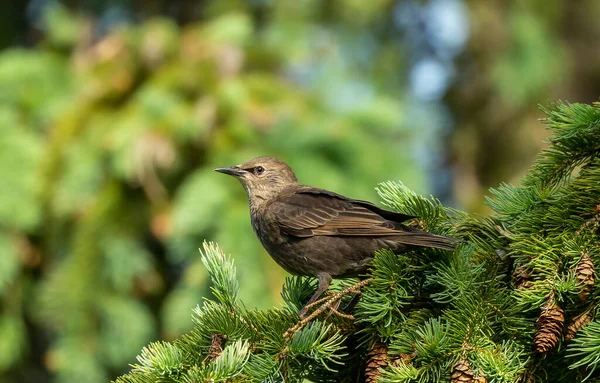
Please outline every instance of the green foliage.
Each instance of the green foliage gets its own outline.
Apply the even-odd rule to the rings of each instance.
[[[0,346],[0,368],[6,368],[17,362],[26,350],[26,336],[25,325],[18,317],[12,316],[4,316],[0,321],[0,336],[2,336],[3,341]]]
[[[16,241],[7,234],[0,232],[0,254],[3,254],[0,258],[0,269],[3,271],[0,274],[0,294],[3,294],[5,290],[18,274],[19,268],[19,255],[17,250]]]
[[[223,252],[212,243],[203,243],[204,250],[201,254],[201,258],[203,263],[207,269],[210,276],[213,281],[213,285],[211,290],[215,296],[220,302],[224,303],[233,308],[236,304],[238,300],[239,286],[236,276],[236,271],[232,263],[228,260]]]
[[[529,176],[525,180],[526,185],[533,185],[541,182],[545,186],[554,185],[563,181],[578,167],[588,163],[598,155],[598,141],[600,134],[595,123],[600,117],[600,112],[597,107],[591,108],[586,104],[558,104],[549,109],[543,109],[547,115],[546,122],[554,134],[550,140],[551,147],[543,151]],[[585,177],[580,177],[586,182],[593,182],[587,177],[596,175],[591,168],[592,173]]]
[[[0,175],[9,187],[2,188],[0,192],[0,220],[5,225],[26,231],[31,231],[38,225],[41,218],[40,196],[39,177],[38,171],[43,153],[41,137],[33,132],[28,131],[16,114],[9,109],[0,108],[0,124],[3,134],[0,138]],[[2,71],[0,63],[0,72]]]
[[[590,312],[595,315],[599,294],[581,271],[583,261],[597,264],[600,260],[599,162],[600,140],[591,140],[600,133],[599,106],[557,104],[548,111],[550,127],[557,131],[549,149],[544,152],[520,185],[500,185],[488,202],[495,212],[489,217],[481,218],[443,207],[439,201],[420,196],[399,183],[389,182],[380,185],[378,190],[387,205],[400,212],[419,216],[411,224],[432,232],[464,238],[453,252],[422,248],[398,256],[385,249],[377,253],[352,319],[326,307],[324,312],[311,321],[299,321],[295,314],[316,287],[313,279],[297,277],[288,279],[282,290],[286,309],[247,310],[238,298],[238,287],[232,261],[214,244],[204,244],[202,259],[214,284],[212,290],[216,300],[208,300],[194,311],[194,330],[171,344],[162,344],[155,354],[143,349],[140,359],[146,368],[137,367],[116,382],[144,382],[167,375],[170,382],[208,381],[280,381],[299,382],[305,379],[316,382],[363,381],[370,350],[382,342],[388,347],[387,366],[382,368],[377,381],[386,383],[413,382],[450,382],[454,374],[465,374],[492,382],[544,381],[569,382],[597,379],[597,368],[600,363],[599,328],[597,318],[578,331],[572,339],[561,335],[579,314]],[[556,306],[562,309],[567,319],[554,334],[556,346],[547,353],[536,346],[548,320],[539,316]],[[350,292],[353,281],[346,281],[331,288],[335,292]],[[577,158],[566,155],[570,149],[579,153]],[[566,137],[580,140],[578,145]]]
[[[571,364],[570,368],[585,368],[588,375],[592,375],[600,363],[600,324],[596,321],[588,324],[573,341],[569,348],[570,353],[569,356],[579,358],[575,362]]]
[[[141,353],[138,357],[139,364],[134,366],[133,372],[138,372],[144,374],[150,374],[158,377],[163,376],[167,377],[180,375],[183,367],[184,355],[182,351],[170,343],[162,342],[155,342],[143,348]]]
[[[289,313],[273,309],[264,311],[244,309],[234,298],[237,294],[235,269],[231,260],[214,243],[205,243],[202,252],[203,261],[209,270],[216,301],[208,300],[194,311],[195,330],[173,343],[159,342],[152,343],[143,349],[131,373],[118,379],[117,382],[141,382],[152,381],[191,382],[200,381],[231,382],[255,380],[267,381],[271,378],[274,382],[286,371],[292,372],[295,381],[300,381],[317,369],[322,368],[331,371],[340,366],[340,358],[344,357],[343,336],[331,325],[312,323],[300,330],[292,338],[285,338],[282,333],[294,323]]]
[[[364,199],[377,197],[372,188],[386,174],[394,174],[423,189],[424,181],[411,156],[397,73],[404,58],[391,54],[384,32],[357,32],[353,19],[330,15],[331,21],[323,24],[323,13],[305,14],[301,20],[283,4],[248,5],[235,1],[206,2],[203,20],[182,26],[169,19],[153,19],[97,33],[103,22],[78,15],[59,3],[48,6],[35,34],[41,43],[33,49],[7,49],[0,54],[0,173],[6,187],[0,188],[0,319],[2,331],[12,329],[0,348],[0,380],[38,380],[37,365],[46,379],[55,376],[57,381],[100,383],[123,372],[140,348],[154,338],[173,339],[191,330],[190,311],[209,293],[208,273],[226,278],[214,285],[214,296],[234,307],[242,300],[250,307],[266,307],[279,298],[274,293],[284,280],[284,272],[274,265],[255,238],[248,221],[248,209],[243,191],[235,181],[213,173],[215,167],[235,164],[265,154],[280,156],[293,166],[301,180]],[[196,251],[203,238],[213,238],[237,255],[238,280],[214,263],[204,266]],[[348,48],[349,43],[382,50],[369,51],[374,61],[394,70],[386,73],[355,58]],[[367,5],[370,17],[361,17],[363,26],[380,24],[382,14],[390,24],[389,3]],[[342,100],[331,90],[350,83],[359,84],[370,96]],[[208,314],[193,314],[210,323],[219,312],[208,308]],[[270,361],[249,360],[267,374]],[[380,34],[382,39],[355,39],[361,34]],[[225,357],[223,367],[201,376],[208,377],[228,369]],[[327,35],[327,50],[314,49]],[[315,76],[303,76],[300,67],[306,67]],[[356,156],[364,151],[377,152],[378,156]],[[339,11],[353,6],[339,3]],[[282,312],[268,314],[280,318]]]
[[[323,366],[320,354],[281,359],[274,357],[290,343],[280,335],[294,324],[294,315],[315,289],[312,278],[288,278],[283,291],[285,310],[243,310],[244,316],[232,319],[224,309],[205,304],[193,313],[195,323],[189,322],[189,310],[209,293],[208,274],[196,250],[204,238],[213,238],[235,255],[240,287],[236,305],[269,307],[284,276],[261,249],[250,228],[243,192],[235,182],[212,174],[214,166],[231,165],[261,154],[279,155],[294,166],[300,180],[362,199],[376,198],[371,186],[392,175],[419,191],[425,190],[422,168],[415,166],[415,136],[406,126],[424,127],[414,117],[412,101],[405,102],[405,42],[394,24],[396,3],[387,1],[288,2],[246,2],[223,0],[196,3],[203,20],[183,27],[168,19],[153,19],[104,31],[105,20],[92,20],[76,15],[60,4],[52,4],[26,38],[40,39],[35,49],[6,49],[0,56],[0,174],[4,183],[0,194],[0,381],[54,380],[58,382],[103,382],[123,372],[141,346],[156,338],[173,339],[186,332],[198,333],[199,343],[176,343],[193,355],[193,363],[201,366],[213,333],[232,334],[235,342],[261,345],[244,366],[257,381],[282,381],[285,374],[340,381],[330,368],[358,378],[370,340],[381,337],[393,350],[411,352],[400,339],[419,339],[412,330],[434,319],[446,327],[450,313],[482,306],[489,317],[488,302],[505,311],[490,326],[530,340],[534,318],[547,293],[576,306],[581,289],[571,269],[585,250],[597,259],[594,216],[588,209],[599,202],[592,189],[599,176],[590,163],[598,136],[596,125],[590,123],[598,111],[585,105],[558,105],[547,110],[556,141],[528,187],[507,189],[494,207],[496,214],[484,218],[461,215],[396,183],[381,185],[382,196],[391,207],[426,217],[417,225],[440,233],[461,236],[474,247],[462,247],[457,257],[436,250],[402,256],[377,255],[377,282],[367,287],[356,313],[360,332],[343,340],[349,346]],[[471,76],[454,112],[475,117],[463,126],[482,128],[491,120],[505,128],[507,115],[518,128],[519,102],[534,103],[562,69],[563,44],[552,44],[557,8],[569,18],[577,16],[561,10],[557,3],[540,9],[516,3],[505,13],[475,2],[471,19],[485,26],[506,24],[511,30],[476,34],[474,43],[479,76]],[[530,348],[496,342],[469,359],[488,374],[509,381],[526,363]],[[471,297],[505,271],[504,288],[510,288],[506,259],[533,272],[532,288],[500,295],[492,288],[484,298]],[[494,132],[486,135],[501,143],[503,150],[483,150],[501,153],[503,163],[522,159]],[[216,378],[210,365],[191,368],[185,381]],[[424,379],[440,367],[422,368],[416,363],[405,368],[407,376]],[[344,322],[334,316],[314,334],[321,334],[331,324],[347,332]],[[1,30],[21,24],[11,8]],[[383,376],[396,380],[404,366],[389,366]],[[486,176],[490,171],[477,156],[469,164]],[[459,135],[460,152],[473,153],[471,141]],[[106,5],[135,14],[133,2]],[[588,69],[573,66],[577,84]],[[154,378],[139,375],[120,379],[154,382]],[[552,361],[542,364],[540,376],[551,373]],[[594,61],[574,58],[572,62],[594,67]],[[453,298],[471,296],[463,309]],[[31,19],[36,4],[23,5]],[[428,156],[437,143],[425,140]],[[227,297],[233,286],[215,290]],[[269,336],[261,338],[247,323]],[[145,16],[161,7],[143,8]],[[469,186],[460,181],[460,196]],[[507,14],[507,23],[493,19]],[[476,329],[490,330],[475,320]],[[337,368],[338,361],[352,368]],[[580,309],[571,308],[568,319]],[[232,359],[242,360],[232,349]]]

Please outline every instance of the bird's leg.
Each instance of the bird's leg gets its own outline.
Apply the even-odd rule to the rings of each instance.
[[[327,273],[318,273],[317,275],[319,282],[318,288],[314,294],[300,311],[298,314],[302,320],[305,317],[308,309],[307,307],[318,299],[328,288],[332,280],[332,276]]]

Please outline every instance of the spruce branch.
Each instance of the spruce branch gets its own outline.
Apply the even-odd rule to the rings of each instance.
[[[600,151],[600,106],[558,104],[550,107],[546,122],[555,135],[523,181],[516,185],[503,184],[493,190],[487,202],[494,212],[487,217],[473,216],[444,207],[438,200],[417,195],[401,184],[389,181],[377,187],[385,204],[398,212],[419,216],[419,221],[407,223],[426,230],[465,239],[452,253],[426,248],[398,255],[386,250],[376,253],[368,280],[343,282],[309,307],[309,316],[299,322],[296,313],[314,292],[317,284],[313,278],[288,277],[282,290],[284,307],[265,310],[246,309],[239,300],[234,265],[215,244],[206,243],[200,254],[213,282],[214,299],[207,299],[192,312],[194,330],[172,343],[155,342],[143,350],[131,374],[118,379],[122,383],[220,381],[303,382],[358,382],[367,378],[383,383],[457,381],[501,382],[538,381],[576,382],[596,375],[600,364],[600,326],[594,318],[600,295],[595,286],[595,266],[600,260]],[[362,295],[352,316],[339,311],[337,307],[358,292]],[[385,344],[386,351],[380,346],[374,351],[375,342]],[[568,343],[561,344],[563,333]]]
[[[200,250],[201,256],[201,260],[207,269],[213,283],[211,289],[216,298],[221,302],[233,308],[237,302],[239,291],[239,285],[236,276],[236,271],[232,261],[223,252],[214,242],[203,242],[203,250]]]
[[[519,376],[523,374],[530,360],[524,347],[512,340],[505,340],[503,342],[484,349],[476,353],[472,354],[474,358],[473,361],[479,367],[481,371],[485,371],[485,375],[490,382],[496,381],[499,382],[514,382],[519,381]]]
[[[139,364],[133,365],[133,371],[134,373],[138,372],[149,375],[158,376],[176,376],[180,374],[183,368],[184,355],[182,351],[173,344],[165,342],[155,342],[143,348],[140,355],[137,357]]]
[[[383,200],[383,204],[398,212],[419,217],[417,223],[420,229],[441,234],[448,232],[455,220],[466,217],[464,213],[454,209],[443,206],[439,200],[432,196],[428,199],[415,193],[400,182],[394,182],[388,181],[380,184],[376,189]]]
[[[234,341],[226,346],[218,357],[214,361],[213,363],[209,364],[210,368],[209,369],[210,373],[220,380],[230,380],[240,375],[243,371],[250,355],[250,344],[246,341]]]
[[[547,114],[546,124],[553,132],[553,136],[549,139],[550,147],[542,151],[533,167],[523,181],[524,185],[529,186],[537,184],[541,181],[548,186],[559,183],[579,166],[584,165],[590,158],[597,157],[600,153],[600,112],[598,104],[592,106],[576,103],[571,104],[557,103],[546,108],[542,107],[542,111]]]
[[[569,368],[574,369],[583,367],[588,377],[597,369],[600,362],[600,322],[594,321],[589,323],[586,327],[579,331],[578,336],[574,338],[572,342],[568,347],[568,352],[567,356],[571,358],[576,358],[579,360],[572,362]]]
[[[303,357],[308,357],[322,364],[323,367],[330,370],[333,370],[325,361],[331,361],[336,363],[345,355],[339,353],[343,348],[343,337],[336,331],[332,333],[333,329],[332,325],[326,325],[320,322],[313,322],[296,332],[293,337],[287,348],[287,353],[292,356]]]

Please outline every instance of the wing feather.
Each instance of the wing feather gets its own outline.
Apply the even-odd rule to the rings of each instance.
[[[282,232],[289,235],[300,237],[307,237],[317,235],[360,236],[377,236],[396,235],[410,229],[399,223],[387,219],[378,213],[381,209],[369,203],[365,206],[365,201],[351,200],[331,192],[321,193],[315,192],[321,189],[311,189],[308,193],[302,192],[283,197],[271,204],[270,209],[279,225]],[[388,212],[391,215],[395,214],[404,219],[409,216]],[[372,211],[369,207],[375,207],[378,211]]]

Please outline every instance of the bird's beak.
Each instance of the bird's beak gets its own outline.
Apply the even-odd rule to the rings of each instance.
[[[214,169],[214,171],[238,177],[242,176],[246,171],[242,169],[237,166],[232,166],[230,167],[223,167]]]

